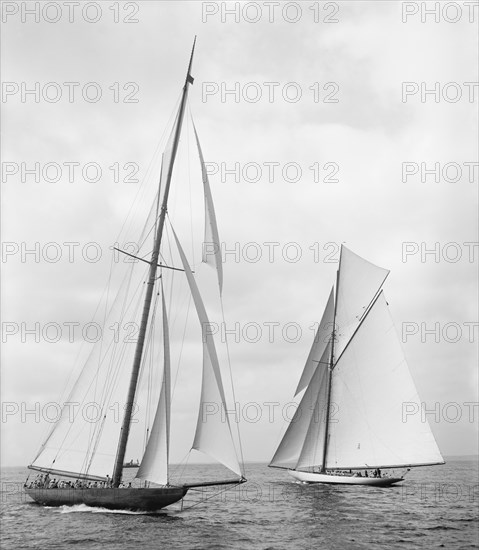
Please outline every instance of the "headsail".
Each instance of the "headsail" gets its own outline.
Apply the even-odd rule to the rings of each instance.
[[[194,441],[193,448],[201,451],[214,458],[239,475],[243,475],[238,461],[234,445],[228,416],[226,412],[226,402],[219,364],[213,336],[204,329],[203,340],[203,372],[200,407]],[[193,299],[200,323],[202,328],[208,327],[210,323],[198,288],[187,259],[173,229],[174,236]]]
[[[327,386],[327,375],[330,352],[330,345],[327,345],[319,362],[315,362],[316,368],[307,388],[294,414],[270,464],[271,466],[284,467],[292,463],[297,464],[305,460],[305,456],[310,456],[312,447],[322,446],[322,435],[319,429],[322,423],[324,427],[325,398]]]
[[[331,290],[327,304],[317,331],[301,377],[296,390],[295,395],[296,395],[306,387],[309,383],[317,366],[318,362],[321,358],[326,347],[330,341],[333,328],[334,306],[334,286]]]
[[[329,344],[326,348],[322,358],[322,369],[320,373],[320,378],[317,383],[318,387],[316,400],[303,446],[296,467],[298,469],[315,466],[322,467],[322,459],[327,427],[326,420],[327,412],[327,401],[329,368],[328,363],[330,359],[331,345]]]
[[[137,478],[147,480],[162,485],[168,485],[168,470],[170,427],[171,389],[170,372],[170,350],[168,321],[164,296],[163,285],[162,286],[163,337],[164,355],[164,363],[163,378],[159,401],[145,452],[138,471],[136,475]]]
[[[202,177],[204,189],[205,207],[205,233],[203,247],[203,262],[212,265],[216,268],[220,293],[222,293],[223,281],[223,271],[221,249],[221,245],[219,237],[214,206],[208,176],[200,143],[195,125],[193,124],[194,131],[202,170]]]

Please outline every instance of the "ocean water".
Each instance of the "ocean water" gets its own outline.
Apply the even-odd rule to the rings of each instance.
[[[23,492],[22,486],[27,474],[26,468],[6,468],[2,470],[0,549],[89,549],[118,550],[138,548],[147,549],[250,549],[273,550],[310,549],[340,550],[357,549],[425,549],[444,548],[451,550],[479,548],[478,514],[479,498],[478,459],[449,459],[444,466],[418,468],[409,472],[403,485],[389,488],[307,485],[295,483],[286,471],[267,468],[265,464],[247,464],[248,483],[225,491],[217,487],[190,491],[184,499],[182,511],[180,502],[155,514],[107,510],[82,506],[46,508],[33,503]],[[204,475],[210,477],[216,472],[213,465],[192,466],[191,476],[197,479]],[[125,470],[126,477],[134,475],[135,470]]]

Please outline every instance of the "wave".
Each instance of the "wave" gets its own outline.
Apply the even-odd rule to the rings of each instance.
[[[101,507],[94,507],[83,504],[79,504],[77,505],[68,506],[64,505],[57,508],[61,514],[76,513],[96,513],[115,514],[138,515],[144,515],[151,514],[151,512],[141,511],[133,511],[118,509],[109,509]]]

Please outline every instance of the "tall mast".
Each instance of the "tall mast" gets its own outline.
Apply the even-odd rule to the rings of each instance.
[[[193,83],[193,77],[190,75],[196,41],[195,37],[192,49],[185,82],[175,128],[170,162],[168,168],[167,176],[157,231],[155,238],[153,251],[151,256],[147,287],[135,353],[133,363],[125,410],[112,479],[113,486],[118,487],[121,481],[123,465],[125,456],[135,395],[136,391],[150,311],[155,282],[162,236],[167,210],[167,204],[172,174],[178,146],[188,93],[188,85]]]
[[[336,323],[335,325],[338,298],[339,282],[340,264],[337,273],[335,295],[333,322],[333,329],[331,339],[331,346],[330,363],[328,369],[328,391],[326,409],[325,431],[322,460],[321,471],[323,474],[325,471],[326,459],[329,435],[329,423],[331,400],[332,374],[334,363],[334,348],[336,333]]]

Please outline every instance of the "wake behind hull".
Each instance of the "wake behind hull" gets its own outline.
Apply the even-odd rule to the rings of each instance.
[[[37,488],[25,489],[26,493],[36,502],[45,506],[70,506],[84,504],[88,506],[111,509],[152,511],[160,509],[181,500],[187,492],[189,488],[180,486],[181,487],[147,488],[87,488],[83,489],[61,488],[52,489],[48,488]]]
[[[403,478],[382,477],[378,478],[370,477],[364,477],[344,476],[310,472],[306,472],[294,470],[288,470],[289,474],[296,479],[302,482],[309,483],[341,484],[354,485],[364,485],[380,487],[390,486],[396,483],[403,481]]]

